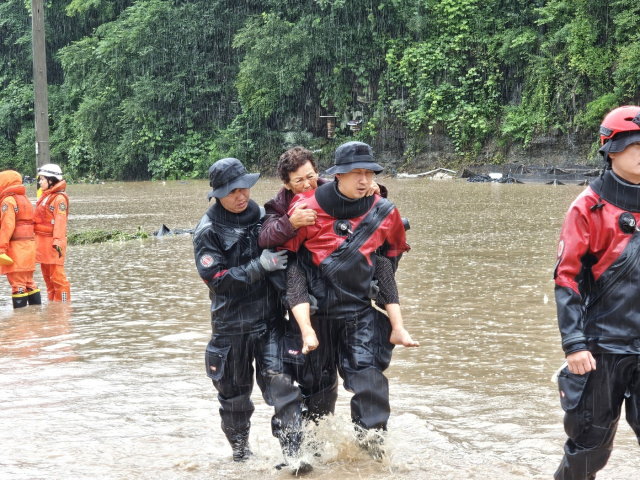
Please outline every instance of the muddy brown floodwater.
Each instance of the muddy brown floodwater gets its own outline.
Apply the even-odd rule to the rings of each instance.
[[[564,435],[557,389],[549,380],[563,360],[556,322],[552,275],[560,226],[570,202],[584,187],[571,186],[471,184],[455,181],[403,180],[383,179],[392,200],[412,224],[407,238],[413,249],[402,259],[397,277],[406,326],[422,346],[416,349],[396,348],[389,371],[392,413],[387,440],[389,458],[378,464],[353,445],[349,411],[349,393],[341,389],[336,416],[320,425],[316,433],[324,448],[308,478],[507,479],[550,478],[561,457]],[[208,291],[196,273],[190,235],[176,237],[69,247],[66,268],[72,287],[72,308],[50,303],[13,312],[7,280],[0,280],[0,477],[4,479],[134,478],[167,479],[291,478],[289,473],[273,468],[280,460],[279,445],[269,432],[270,411],[255,388],[253,396],[256,406],[251,433],[255,460],[235,465],[220,426],[216,393],[204,369],[204,348],[210,334]],[[207,181],[70,185],[70,230],[105,228],[155,230],[163,223],[172,228],[193,228],[207,207]],[[627,424],[621,421],[612,458],[597,480],[638,478],[640,464],[635,437]],[[276,179],[265,179],[252,190],[252,197],[262,205],[280,187]],[[39,271],[35,279],[44,287]]]

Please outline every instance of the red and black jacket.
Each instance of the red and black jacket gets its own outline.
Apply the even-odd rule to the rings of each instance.
[[[288,212],[295,194],[283,186],[276,195],[264,205],[266,214],[263,220],[263,224],[259,236],[259,245],[263,248],[272,248],[277,247],[283,244],[288,240],[294,238],[297,234],[290,222]],[[328,179],[318,178],[318,186],[329,183]]]
[[[293,229],[289,217],[288,212],[295,194],[283,186],[276,195],[264,205],[266,213],[259,236],[259,245],[263,248],[272,248],[280,246],[297,235],[297,231]],[[382,185],[378,184],[381,196],[387,199],[387,189]],[[318,187],[331,182],[329,179],[318,178]]]
[[[296,236],[281,247],[296,253],[298,263],[306,273],[309,291],[318,300],[319,314],[336,318],[344,318],[363,313],[371,307],[371,283],[375,272],[376,250],[391,260],[395,269],[402,254],[411,248],[407,245],[405,230],[398,210],[387,200],[377,195],[351,200],[339,193],[336,182],[332,182],[295,197],[291,205],[290,212],[300,203],[305,203],[318,214],[316,222],[313,226],[300,227]],[[364,221],[372,227],[364,236],[364,229],[358,229]],[[358,249],[346,249],[351,241]],[[338,257],[334,254],[341,252],[346,253]],[[369,223],[374,216],[374,224]]]
[[[611,171],[607,171],[603,177],[593,182],[572,204],[567,214],[561,233],[554,277],[556,285],[555,294],[563,349],[567,355],[583,349],[596,353],[640,353],[640,233],[636,226],[640,218],[640,185],[634,185],[624,181]]]

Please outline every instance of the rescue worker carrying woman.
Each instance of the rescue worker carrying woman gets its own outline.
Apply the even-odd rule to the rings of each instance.
[[[263,248],[278,247],[296,236],[300,227],[314,225],[318,214],[304,203],[299,203],[291,215],[287,215],[293,198],[299,194],[313,190],[332,181],[319,177],[316,161],[312,152],[298,145],[288,150],[281,155],[278,163],[277,172],[284,185],[274,197],[265,204],[265,215],[259,237],[259,245]],[[331,359],[325,357],[326,352],[323,348],[300,355],[301,349],[297,345],[301,333],[296,322],[290,321],[286,323],[284,361],[292,366],[293,376],[302,391],[304,404],[303,414],[307,418],[315,420],[334,412],[338,394],[338,375],[335,362]],[[377,195],[387,198],[387,189],[373,180],[365,196]],[[397,292],[392,267],[388,264],[391,275],[389,284],[391,290]],[[383,297],[388,283],[379,282],[380,293],[378,300]],[[384,266],[385,257],[377,256],[376,267]],[[293,269],[287,269],[287,278],[293,275]],[[286,291],[286,279],[280,285]],[[306,290],[306,282],[299,282]],[[291,313],[288,318],[294,319]]]
[[[27,197],[25,188],[22,184],[22,176],[16,171],[9,170],[0,173],[0,273],[6,276],[12,288],[12,300],[14,308],[21,308],[30,305],[41,305],[41,294],[33,279],[36,263],[36,246],[33,225],[33,209],[31,203]]]
[[[375,173],[382,172],[382,167],[375,163],[371,147],[361,142],[349,142],[339,146],[335,153],[335,165],[326,172],[335,175],[335,181],[294,197],[289,212],[290,216],[302,202],[317,213],[315,224],[298,228],[297,236],[285,243],[283,248],[296,253],[296,265],[303,271],[307,285],[300,288],[287,280],[287,297],[293,313],[301,329],[303,344],[301,350],[328,349],[327,359],[336,363],[346,389],[354,393],[351,402],[351,416],[359,431],[359,442],[375,459],[383,455],[382,436],[368,436],[366,430],[385,430],[390,413],[388,381],[383,373],[389,365],[394,344],[414,347],[418,345],[404,328],[399,303],[386,304],[389,319],[373,307],[370,300],[375,296],[373,279],[376,270],[377,252],[390,262],[394,272],[402,254],[408,250],[404,226],[398,211],[392,203],[378,195],[366,196]],[[311,316],[309,298],[305,286],[317,301],[317,311]]]
[[[36,203],[34,218],[34,227],[36,242],[36,261],[41,264],[42,274],[47,287],[47,296],[50,301],[70,302],[70,285],[64,270],[64,264],[67,245],[66,230],[68,217],[69,199],[65,192],[66,184],[59,166],[54,164],[48,164],[38,168],[39,185],[42,192]]]
[[[640,275],[640,231],[637,226],[640,221],[640,106],[623,106],[615,109],[605,116],[600,128],[601,149],[606,165],[602,176],[590,184],[571,204],[561,232],[554,275],[558,322],[567,365],[557,374],[561,405],[565,412],[564,427],[568,437],[564,447],[564,455],[555,476],[556,480],[592,480],[606,464],[612,452],[614,438],[621,415],[622,403],[626,408],[626,419],[640,441]]]
[[[268,273],[286,268],[287,260],[286,252],[277,253],[259,249],[258,238],[263,211],[250,197],[250,190],[258,180],[260,174],[248,174],[240,161],[234,158],[218,160],[209,170],[211,190],[208,197],[217,199],[198,223],[193,238],[195,260],[199,274],[210,290],[212,335],[205,353],[206,371],[218,393],[222,429],[232,448],[234,461],[245,461],[252,455],[249,446],[250,419],[255,409],[251,399],[254,374],[253,361],[256,366],[256,380],[266,402],[275,409],[271,423],[273,435],[279,439],[287,462],[297,471],[306,471],[310,466],[299,462],[299,450],[302,437],[302,395],[299,388],[294,385],[291,375],[284,371],[280,340],[284,332],[284,312],[279,302],[276,290],[267,277]]]

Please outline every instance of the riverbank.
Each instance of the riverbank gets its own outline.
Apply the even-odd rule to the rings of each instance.
[[[577,132],[564,134],[553,130],[550,134],[535,136],[528,144],[520,143],[503,144],[491,139],[484,144],[477,155],[459,155],[450,137],[442,134],[429,136],[419,148],[419,153],[412,155],[405,154],[397,149],[385,149],[382,143],[373,145],[378,163],[385,167],[385,173],[409,173],[414,174],[439,168],[446,168],[459,171],[467,167],[488,167],[512,164],[552,166],[562,167],[572,165],[582,165],[598,168],[601,164],[600,157],[593,147],[598,138],[595,133]],[[403,144],[402,139],[397,139],[399,144]]]
[[[401,173],[416,174],[440,168],[444,168],[461,172],[466,168],[479,172],[500,171],[504,165],[538,165],[544,167],[563,167],[580,165],[598,169],[601,165],[601,158],[596,149],[598,138],[594,132],[578,131],[571,133],[564,133],[554,130],[547,134],[535,136],[526,144],[522,142],[504,143],[491,138],[485,142],[476,154],[459,154],[451,137],[441,133],[426,136],[422,142],[417,142],[415,138],[409,139],[407,131],[399,129],[394,133],[398,136],[380,136],[371,143],[377,163],[384,167],[383,176],[394,175]],[[334,151],[340,144],[358,138],[342,136],[333,140],[310,137],[299,143],[288,143],[282,146],[282,151],[299,144],[313,151],[320,171],[324,172],[333,165]],[[277,158],[270,159],[248,167],[267,176],[276,176]],[[292,140],[303,138],[303,132],[292,132],[282,132],[285,137],[290,136]]]

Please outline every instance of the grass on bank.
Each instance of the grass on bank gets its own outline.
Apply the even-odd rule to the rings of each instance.
[[[93,229],[79,232],[75,232],[68,234],[68,245],[84,245],[114,241],[125,241],[137,239],[145,239],[149,237],[148,233],[144,232],[140,226],[138,226],[138,231],[132,234],[123,232],[119,230],[109,230]]]

